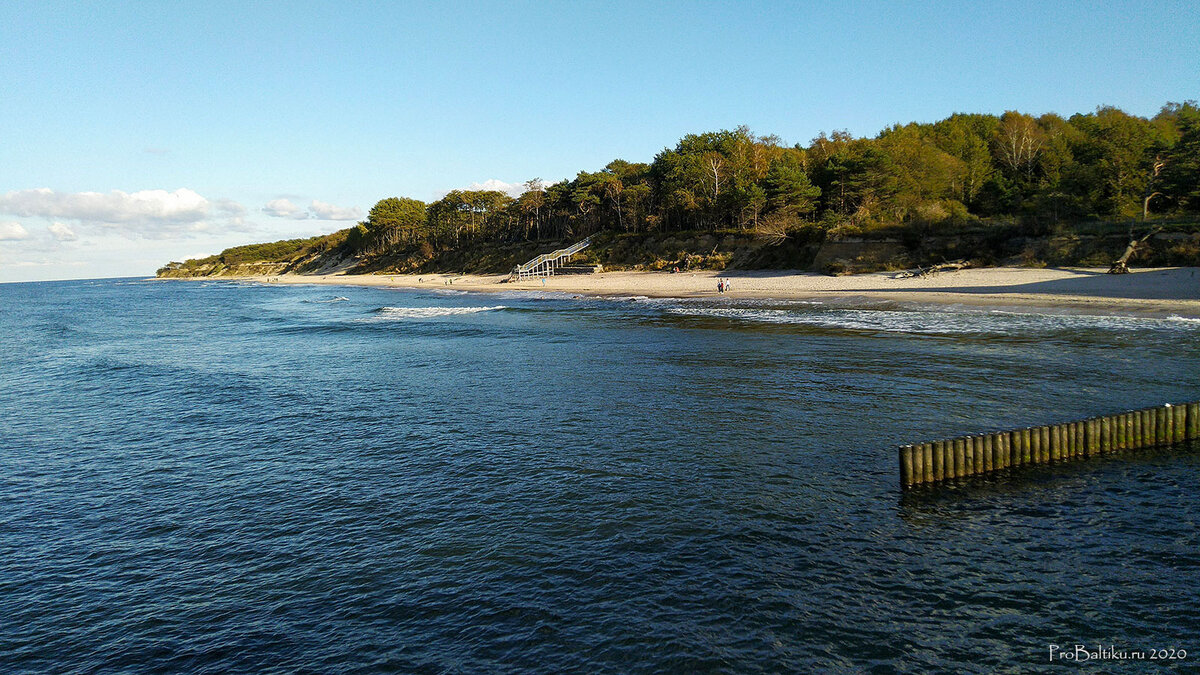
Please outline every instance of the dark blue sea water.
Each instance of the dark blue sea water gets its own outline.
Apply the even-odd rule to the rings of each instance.
[[[910,496],[899,493],[895,444],[1060,420],[1200,397],[1200,321],[1168,316],[1132,318],[878,304],[574,298],[550,295],[437,293],[363,288],[105,280],[0,285],[0,673],[482,673],[1027,672],[1046,668],[1051,644],[1185,649],[1191,666],[1200,658],[1200,452],[1184,449],[1084,462]],[[1101,670],[1141,670],[1147,663],[1106,662]]]

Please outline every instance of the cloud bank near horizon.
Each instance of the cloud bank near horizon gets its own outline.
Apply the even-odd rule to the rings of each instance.
[[[293,203],[287,198],[279,198],[268,202],[261,210],[270,217],[298,220],[310,219],[336,221],[356,221],[363,219],[363,212],[357,207],[341,207],[314,199],[307,209],[301,207]]]
[[[435,194],[435,200],[440,199],[453,190],[470,191],[500,191],[516,199],[527,191],[526,182],[516,182],[512,183],[493,178],[480,182],[475,182],[466,186],[442,191]],[[538,179],[538,184],[542,189],[558,181]]]
[[[65,193],[46,188],[9,191],[0,196],[0,213],[27,218],[44,218],[48,220],[71,220],[84,227],[95,227],[132,236],[159,238],[220,229],[238,229],[242,227],[245,209],[235,201],[224,199],[210,200],[187,188],[180,188],[170,192],[161,189],[145,190],[129,193],[115,189],[109,193],[91,192]],[[74,234],[67,225],[56,221],[48,228],[58,240],[69,240]]]

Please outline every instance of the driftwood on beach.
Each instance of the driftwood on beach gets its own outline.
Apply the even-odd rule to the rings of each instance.
[[[1156,234],[1161,232],[1161,228],[1156,228],[1144,236],[1140,239],[1133,239],[1132,231],[1130,234],[1130,240],[1122,256],[1113,263],[1108,272],[1110,274],[1125,274],[1129,273],[1128,262],[1132,257],[1142,246],[1147,241]]]
[[[949,271],[955,271],[967,268],[970,266],[969,262],[962,260],[958,260],[934,265],[927,268],[919,268],[916,270],[906,270],[897,274],[892,278],[900,279],[929,276],[940,272]]]

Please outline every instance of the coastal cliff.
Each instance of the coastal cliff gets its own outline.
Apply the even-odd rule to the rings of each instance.
[[[1128,225],[1065,228],[1038,234],[1016,226],[992,226],[952,233],[926,234],[901,231],[872,237],[823,238],[816,236],[769,239],[738,232],[689,232],[665,234],[603,234],[575,259],[579,264],[602,266],[604,270],[739,269],[789,269],[831,274],[846,274],[920,267],[951,260],[968,260],[973,266],[1008,265],[1031,266],[1107,266],[1120,256],[1129,240]],[[503,243],[436,250],[427,245],[400,246],[370,254],[342,245],[328,245],[331,236],[233,248],[208,258],[169,263],[157,271],[160,278],[225,276],[316,275],[341,273],[362,274],[505,273],[524,261],[561,245],[561,240]],[[1134,262],[1137,266],[1200,266],[1200,223],[1177,223],[1164,226],[1139,252]]]

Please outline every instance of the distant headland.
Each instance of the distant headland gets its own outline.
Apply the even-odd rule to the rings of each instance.
[[[969,266],[1111,266],[1133,241],[1143,240],[1127,263],[1136,266],[1200,266],[1200,110],[1195,102],[1169,103],[1150,119],[1106,106],[1088,114],[955,114],[937,122],[897,124],[870,138],[855,138],[844,132],[823,133],[806,145],[785,146],[778,137],[756,135],[746,128],[687,135],[646,163],[615,160],[596,172],[580,171],[574,179],[547,185],[534,177],[516,199],[500,191],[453,191],[433,203],[393,196],[381,200],[355,226],[318,237],[235,247],[205,258],[169,263],[157,272],[160,277],[272,275],[503,273],[541,253],[591,235],[592,245],[577,255],[577,262],[610,270],[724,270],[787,269],[837,274],[920,268],[956,259]]]

